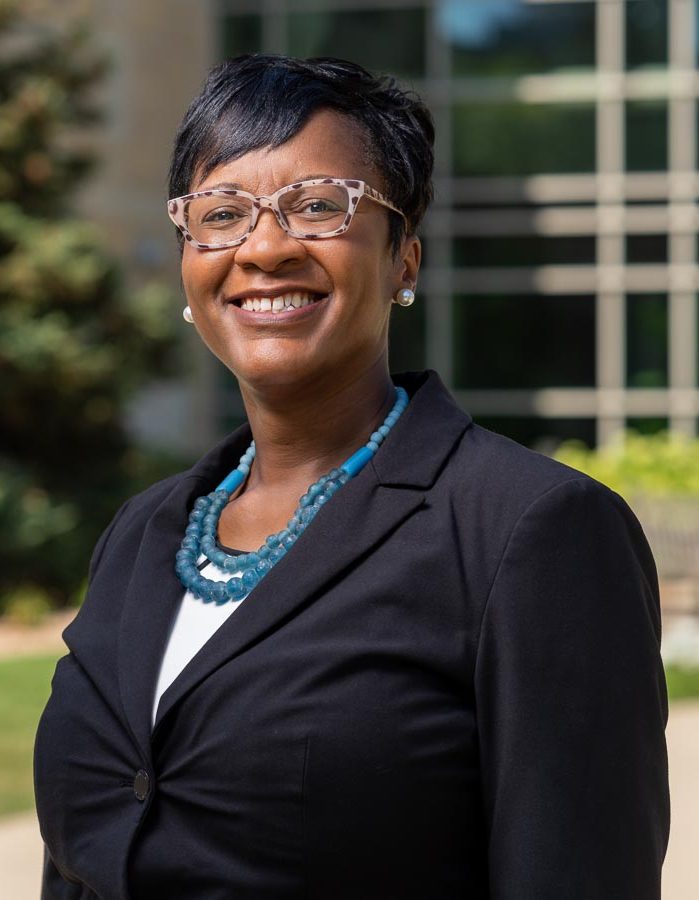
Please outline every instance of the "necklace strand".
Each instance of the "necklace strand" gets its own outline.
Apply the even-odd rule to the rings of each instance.
[[[236,467],[218,486],[216,490],[196,500],[179,550],[176,555],[176,572],[183,586],[196,597],[206,603],[222,604],[243,599],[291,548],[322,507],[341,487],[358,474],[375,454],[406,407],[409,399],[406,391],[401,387],[396,387],[396,401],[383,423],[370,437],[368,442],[351,456],[339,467],[332,470],[312,484],[301,498],[296,510],[284,529],[267,537],[265,541],[256,551],[231,555],[219,547],[216,536],[221,513],[233,494],[247,479],[255,454],[255,444],[253,440]],[[197,567],[198,558],[203,554],[214,565],[226,572],[237,573],[225,582],[215,581],[202,576]]]

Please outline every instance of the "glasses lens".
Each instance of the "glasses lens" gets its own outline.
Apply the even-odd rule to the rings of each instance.
[[[197,197],[187,202],[184,212],[187,227],[191,235],[199,242],[214,245],[228,242],[244,236],[249,230],[252,212],[252,202],[246,198],[235,194],[227,195],[218,195]]]
[[[320,235],[336,231],[345,221],[349,207],[349,193],[345,187],[331,184],[322,184],[292,189],[282,194],[279,200],[279,207],[286,222],[292,233],[302,236],[306,234]]]

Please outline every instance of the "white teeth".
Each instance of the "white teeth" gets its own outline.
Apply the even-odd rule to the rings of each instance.
[[[242,299],[240,305],[242,309],[247,311],[280,313],[291,308],[301,308],[315,302],[308,293],[294,292],[285,295],[281,295],[273,298],[263,297],[246,298]]]

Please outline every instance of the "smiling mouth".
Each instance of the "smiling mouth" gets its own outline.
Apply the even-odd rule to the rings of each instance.
[[[295,309],[300,309],[325,299],[325,295],[308,292],[291,292],[272,297],[252,297],[244,298],[234,301],[234,305],[243,310],[250,312],[260,312],[276,314],[283,314]]]

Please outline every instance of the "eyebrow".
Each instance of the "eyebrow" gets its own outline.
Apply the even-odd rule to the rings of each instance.
[[[225,189],[234,190],[246,190],[241,183],[235,182],[224,181],[202,187],[198,187],[196,191],[209,190]],[[299,182],[324,178],[334,178],[337,176],[332,176],[325,173],[316,173],[303,175],[296,179],[281,187],[285,187],[290,184],[294,184]]]

